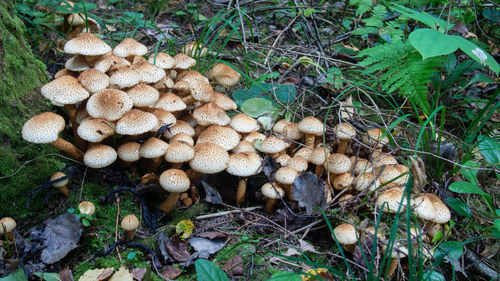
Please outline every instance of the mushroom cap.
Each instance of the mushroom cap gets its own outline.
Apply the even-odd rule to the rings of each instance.
[[[132,109],[125,114],[116,124],[116,132],[123,135],[137,135],[148,132],[157,126],[158,120],[154,114],[136,109]]]
[[[166,161],[170,163],[182,163],[187,162],[193,159],[195,155],[195,151],[193,147],[189,144],[182,142],[175,141],[173,142],[171,141],[169,146],[166,151],[165,156],[164,156]]]
[[[354,183],[354,185],[355,189],[359,191],[363,191],[369,187],[370,189],[368,190],[373,191],[380,187],[380,183],[377,178],[377,181],[374,176],[372,172],[368,172],[362,174],[358,176]]]
[[[320,147],[315,149],[310,153],[308,160],[309,159],[310,162],[316,165],[324,165],[324,164],[326,160],[330,155],[329,151],[325,148],[324,147]]]
[[[216,81],[222,85],[226,87],[230,87],[235,85],[238,83],[239,79],[241,76],[238,72],[229,66],[223,63],[218,63],[212,68],[211,72],[214,79]]]
[[[399,183],[402,185],[406,185],[406,184],[408,181],[410,175],[409,171],[410,171],[408,167],[402,164],[398,164],[394,166],[400,172],[402,176],[398,179],[398,183]]]
[[[338,197],[338,202],[340,206],[345,208],[347,204],[351,202],[351,201],[354,196],[351,194],[346,194],[344,195],[339,198]]]
[[[373,158],[372,156],[372,164],[373,168],[377,168],[386,165],[397,165],[398,163],[398,161],[393,156],[385,154],[379,154],[377,158]]]
[[[84,140],[95,143],[100,142],[110,136],[114,135],[114,129],[112,124],[104,119],[100,118],[95,118],[93,119],[86,119],[82,121],[78,127],[77,132],[80,137]]]
[[[294,169],[299,172],[301,172],[307,170],[308,166],[308,162],[307,159],[301,156],[298,156],[296,155],[292,157],[287,161],[286,166],[290,167]]]
[[[93,68],[90,68],[81,73],[77,78],[79,82],[85,89],[91,93],[95,93],[108,87],[110,78],[105,74]]]
[[[177,121],[174,115],[171,113],[160,108],[155,109],[150,112],[157,117],[158,123],[151,131],[152,132],[157,132],[162,126],[170,124],[168,125],[172,126],[175,125]]]
[[[171,92],[167,92],[169,93],[162,93],[159,98],[154,107],[163,109],[169,112],[181,111],[185,109],[187,107],[182,98]]]
[[[69,180],[68,178],[63,180],[62,180],[53,184],[52,185],[57,188],[66,186],[68,184]],[[67,175],[63,173],[58,171],[51,176],[50,181],[56,180],[58,179],[66,176]]]
[[[299,122],[299,129],[305,134],[318,136],[323,134],[324,125],[323,124],[320,120],[312,116],[308,116]]]
[[[101,118],[105,119],[109,121],[114,121],[119,119],[123,117],[127,112],[131,110],[133,106],[133,102],[127,93],[120,90],[114,89],[105,89],[94,94],[88,99],[86,107],[88,114],[94,118]]]
[[[157,89],[161,89],[165,90],[170,89],[174,86],[174,83],[172,79],[167,76],[164,76],[161,80],[153,84],[152,86]]]
[[[78,207],[80,214],[89,215],[93,215],[95,212],[95,206],[92,202],[88,201],[84,201],[80,203]]]
[[[275,136],[273,135],[274,136],[270,136],[261,142],[261,150],[265,153],[278,153],[286,149],[286,143]]]
[[[169,139],[170,144],[172,144],[175,142],[179,142],[187,144],[191,146],[194,146],[194,139],[190,136],[185,133],[179,133]]]
[[[332,153],[327,159],[325,163],[325,166],[329,172],[335,174],[339,174],[347,172],[350,170],[352,165],[350,159],[345,155],[337,153]]]
[[[196,143],[199,144],[199,143],[210,142],[214,143],[222,147],[226,150],[230,150],[237,146],[241,138],[239,134],[230,127],[224,127],[216,125],[212,125],[206,129],[199,135]]]
[[[371,162],[366,159],[361,158],[357,158],[356,160],[356,156],[351,156],[350,159],[353,166],[354,173],[357,175],[367,172],[371,172],[372,170],[372,166]]]
[[[158,53],[150,55],[148,59],[149,63],[157,66],[164,69],[170,69],[174,68],[176,63],[174,58],[169,55],[169,54],[161,52],[158,52]]]
[[[244,140],[243,140],[239,142],[232,150],[233,153],[244,152],[251,152],[255,153],[257,152],[254,146],[251,142]]]
[[[200,58],[205,56],[207,54],[208,50],[206,47],[202,47],[202,44],[193,41],[188,43],[182,48],[182,52],[189,56],[194,57],[198,55],[199,55]]]
[[[224,110],[212,102],[203,105],[199,107],[194,110],[192,115],[193,117],[199,125],[204,126],[215,124],[220,126],[224,126],[230,123],[231,119],[227,115]]]
[[[17,224],[16,224],[15,220],[9,217],[5,217],[0,220],[0,235],[3,235],[4,233],[4,229],[5,227],[5,231],[8,233],[12,231],[16,228]]]
[[[65,66],[65,68],[69,70],[78,72],[83,71],[90,68],[90,66],[85,58],[86,57],[81,55],[77,55],[73,57],[66,61]]]
[[[147,52],[147,47],[141,43],[132,38],[126,38],[116,46],[113,50],[113,54],[117,56],[125,58],[131,56],[142,56],[146,54]]]
[[[63,76],[68,76],[77,77],[79,73],[78,72],[72,71],[68,69],[65,68],[60,70],[54,75],[54,79],[55,79],[59,78]]]
[[[89,92],[84,88],[80,84],[77,79],[71,76],[63,76],[44,85],[41,89],[41,94],[46,98],[53,102],[64,105],[65,104],[75,104],[79,102],[83,101],[89,97]]]
[[[136,230],[139,226],[139,221],[137,217],[133,214],[129,214],[122,219],[121,223],[121,227],[126,231],[131,231]]]
[[[112,73],[110,77],[110,84],[113,85],[117,86],[120,88],[126,88],[131,87],[139,83],[141,77],[138,72],[133,68],[128,66],[124,66],[119,68]]]
[[[354,226],[350,224],[344,223],[339,225],[333,230],[338,242],[343,245],[348,245],[355,244],[357,241],[357,232]]]
[[[237,109],[237,105],[231,98],[224,94],[220,92],[215,92],[213,96],[213,102],[223,109],[225,111],[231,110],[235,110]]]
[[[279,183],[287,185],[292,185],[295,180],[298,177],[299,173],[298,171],[290,167],[285,166],[278,169],[275,174],[275,180]]]
[[[333,130],[335,135],[336,135],[336,138],[340,140],[351,140],[355,138],[356,136],[356,132],[352,126],[347,123],[341,123],[337,125],[336,125]]]
[[[235,176],[246,177],[257,174],[261,171],[262,163],[262,159],[257,153],[249,152],[241,152],[239,153],[235,153],[230,155],[228,160],[227,165],[226,171],[230,174]]]
[[[201,173],[208,174],[213,174],[218,173],[226,169],[229,156],[228,152],[223,148],[216,144],[208,142],[198,144],[194,147],[195,151],[195,155],[193,159],[189,162],[191,168],[196,171]]]
[[[28,120],[24,125],[22,129],[22,135],[23,139],[29,142],[34,143],[51,143],[56,141],[59,137],[59,133],[64,130],[65,122],[64,118],[57,114],[50,112],[46,112],[35,116]]]
[[[110,54],[112,55],[106,55],[104,56],[94,64],[94,69],[101,71],[103,73],[107,73],[105,72],[116,70],[122,67],[131,66],[130,62],[123,58]]]
[[[154,83],[158,82],[163,79],[166,75],[165,71],[161,68],[153,65],[147,62],[148,61],[145,61],[141,62],[132,64],[131,68],[132,68],[138,73],[140,82],[149,83]]]
[[[103,55],[111,51],[111,47],[99,38],[91,33],[79,33],[78,36],[70,40],[65,44],[64,48],[64,52],[70,54],[78,54],[88,56],[92,56]]]
[[[273,132],[276,133],[281,134],[283,129],[290,123],[289,121],[285,119],[281,119],[274,124],[273,128]]]
[[[166,191],[171,192],[179,193],[184,192],[188,190],[190,186],[190,181],[187,175],[183,170],[177,169],[170,169],[163,172],[160,176],[160,184]]]
[[[159,98],[159,94],[158,90],[144,83],[140,83],[127,90],[127,93],[132,100],[135,107],[147,107],[155,105]]]
[[[334,178],[333,182],[333,186],[336,190],[340,190],[347,189],[353,184],[355,178],[352,176],[350,172],[345,173],[341,174]]]
[[[381,148],[389,142],[387,136],[386,136],[382,138],[383,132],[378,128],[373,128],[369,130],[368,129],[367,133],[362,136],[362,139],[363,143],[371,147],[376,148]]]
[[[401,177],[399,178],[398,178],[401,174],[397,168],[391,165],[385,165],[385,166],[377,168],[375,171],[375,175],[379,175],[378,181],[379,180],[381,184],[391,183],[392,184],[399,185]]]
[[[266,197],[272,199],[278,199],[284,196],[285,194],[284,190],[276,183],[274,183],[274,189],[272,184],[268,182],[261,186],[261,193]]]
[[[305,146],[299,149],[299,150],[295,152],[294,156],[301,156],[307,159],[310,159],[311,155],[313,151],[313,149],[309,147]],[[328,157],[330,155],[329,151],[328,153]]]
[[[196,100],[200,102],[211,102],[213,101],[214,91],[212,87],[208,82],[200,81],[196,81],[196,82],[190,85],[190,92],[192,97]]]
[[[403,210],[406,204],[406,202],[404,199],[404,193],[402,189],[398,187],[394,187],[396,188],[391,188],[384,191],[379,195],[377,199],[376,204],[380,208],[386,201],[387,205],[387,206],[384,207],[384,212],[388,212],[393,213],[397,212],[398,209],[400,204],[402,204],[401,212]]]
[[[284,165],[285,167],[288,161],[288,160],[292,157],[287,154],[283,153],[284,154],[280,154],[278,157],[277,156],[274,160],[278,163],[283,167]]]
[[[187,55],[182,53],[179,53],[174,56],[175,64],[175,68],[178,69],[187,69],[196,65],[196,60],[192,58]]]
[[[117,158],[117,154],[115,150],[110,146],[102,144],[97,144],[92,146],[85,152],[84,157],[84,162],[88,167],[96,169],[106,167],[112,164]]]
[[[253,131],[246,135],[243,140],[247,141],[253,144],[257,140],[263,141],[266,137],[265,135],[261,133],[256,131]]]
[[[425,194],[421,194],[420,196],[411,199],[411,204],[412,208],[416,215],[416,216],[425,220],[432,220],[435,218],[435,214],[436,214],[433,202],[429,197],[429,196]]]
[[[169,139],[176,135],[180,133],[184,133],[191,137],[195,136],[195,131],[193,127],[189,125],[186,121],[182,120],[177,120],[177,121],[174,126],[170,127],[169,130],[164,131],[164,136],[168,139]]]
[[[280,134],[285,138],[293,140],[298,140],[303,138],[305,136],[304,135],[299,129],[299,125],[296,123],[290,123],[284,127]]]
[[[140,157],[151,159],[151,158],[155,158],[163,156],[166,152],[169,146],[169,144],[162,140],[158,138],[154,137],[152,137],[142,144],[139,150],[139,153]]]
[[[121,160],[128,162],[132,162],[136,161],[140,159],[139,150],[141,146],[139,143],[135,142],[128,142],[119,146],[117,150],[118,156]]]
[[[240,113],[231,117],[229,124],[233,129],[239,133],[248,133],[259,130],[259,126],[256,120],[253,118],[245,114],[241,113]]]
[[[432,201],[435,212],[435,216],[433,220],[432,221],[439,224],[443,224],[448,222],[451,218],[451,214],[449,209],[437,195],[430,193],[425,193],[426,196]]]

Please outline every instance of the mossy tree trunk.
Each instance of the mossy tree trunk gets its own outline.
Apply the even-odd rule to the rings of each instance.
[[[35,58],[26,39],[26,29],[22,21],[16,16],[15,5],[11,0],[0,1],[0,216],[11,216],[15,218],[19,218],[29,215],[30,211],[24,208],[27,198],[27,192],[45,181],[54,172],[61,168],[62,163],[56,157],[45,157],[31,162],[24,166],[20,171],[13,175],[26,161],[54,151],[47,146],[30,144],[24,141],[21,136],[21,129],[25,121],[35,115],[50,108],[48,104],[39,93],[39,87],[48,80],[45,65],[39,60]],[[37,205],[31,210],[37,210]],[[38,202],[43,200],[33,200]]]

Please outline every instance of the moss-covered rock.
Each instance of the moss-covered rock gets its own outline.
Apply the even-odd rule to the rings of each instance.
[[[49,105],[39,93],[39,87],[48,80],[44,64],[34,57],[26,40],[26,30],[22,21],[16,16],[14,5],[9,1],[0,1],[0,214],[12,216],[18,218],[30,214],[24,208],[26,201],[26,193],[33,188],[45,181],[50,174],[61,168],[62,164],[59,158],[52,156],[39,158],[23,166],[26,161],[55,151],[45,145],[36,145],[25,142],[22,138],[20,132],[25,121],[34,115],[49,109]],[[35,200],[34,210],[38,207],[36,202],[42,200]]]

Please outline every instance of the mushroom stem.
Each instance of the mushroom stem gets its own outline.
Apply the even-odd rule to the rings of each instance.
[[[388,269],[387,278],[391,278],[394,273],[395,272],[397,268],[399,263],[398,264],[398,259],[391,258],[393,259],[390,259],[389,267]]]
[[[62,193],[67,197],[69,197],[69,193],[70,193],[69,189],[65,186],[60,186],[62,187],[58,187],[58,188],[61,192]]]
[[[315,136],[315,135],[310,134],[306,134],[305,139],[305,146],[309,147],[314,148]]]
[[[284,188],[285,192],[288,196],[289,200],[294,200],[292,186],[291,184],[285,184],[287,185],[283,185],[283,190]]]
[[[151,158],[151,163],[152,162],[150,166],[150,170],[153,172],[157,171],[160,166],[163,162],[163,157],[157,157],[152,159]]]
[[[194,103],[195,101],[196,103],[196,101],[192,95],[189,95],[185,97],[181,100],[187,105],[190,105]]]
[[[83,152],[76,147],[76,146],[69,142],[60,138],[57,139],[57,140],[51,143],[52,146],[62,151],[67,154],[72,158],[78,161],[83,161],[83,156],[84,156]]]
[[[277,200],[278,199],[269,199],[266,204],[265,210],[267,214],[271,214],[272,213]]]
[[[183,164],[184,163],[172,163],[171,169],[181,169],[181,168]]]
[[[135,235],[136,230],[135,229],[133,230],[125,230],[125,236],[127,240],[132,240]]]
[[[178,201],[180,194],[179,192],[171,192],[168,197],[159,207],[159,209],[167,213],[171,211],[175,206]]]
[[[67,113],[71,123],[73,132],[73,136],[75,143],[75,144],[79,149],[84,150],[86,149],[87,143],[87,142],[80,137],[77,132],[78,127],[79,125],[76,121],[76,115],[77,109],[75,105],[71,104],[65,104],[64,107]]]
[[[344,154],[345,154],[345,152],[347,147],[348,141],[346,140],[339,140],[338,149],[337,148],[337,153]]]
[[[246,190],[247,186],[247,179],[245,178],[241,178],[238,183],[236,197],[236,204],[238,204],[242,203],[245,199]]]
[[[315,172],[315,173],[319,179],[321,176],[321,174],[323,170],[323,166],[321,165],[316,165]]]

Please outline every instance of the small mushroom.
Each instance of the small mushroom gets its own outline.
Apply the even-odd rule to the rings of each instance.
[[[349,252],[353,252],[356,245],[357,239],[357,232],[354,226],[350,224],[344,223],[339,225],[333,230],[333,231],[338,242]]]
[[[0,220],[0,238],[2,238],[5,234],[10,242],[15,240],[14,230],[16,227],[17,226],[15,220],[9,217],[5,217]]]
[[[179,199],[180,194],[188,190],[190,186],[190,181],[187,175],[183,170],[175,169],[170,169],[163,172],[160,176],[160,184],[165,190],[169,192],[169,196],[159,207],[159,209],[167,213],[171,211],[175,206]]]
[[[299,125],[299,130],[303,133],[305,134],[305,145],[312,148],[314,147],[315,139],[316,136],[321,136],[323,133],[324,128],[324,124],[318,119],[312,116],[308,116],[298,123]]]
[[[337,153],[344,154],[346,151],[347,146],[348,142],[356,137],[356,132],[352,126],[346,123],[341,123],[337,125],[336,125],[333,130],[336,137],[339,141],[338,150],[337,148]]]
[[[285,193],[283,189],[278,186],[278,184],[274,183],[274,185],[268,182],[269,183],[265,183],[261,188],[261,191],[264,196],[268,198],[265,209],[266,213],[271,214],[273,211],[274,206],[276,203],[277,199],[279,199],[284,196]]]
[[[260,172],[262,165],[262,159],[257,153],[249,152],[242,152],[238,153],[230,154],[226,170],[229,174],[240,177],[237,190],[236,197],[236,203],[239,204],[243,202],[245,198],[246,191],[247,185],[247,178]]]
[[[57,188],[67,197],[68,197],[70,192],[68,188],[65,186],[68,184],[69,180],[68,178],[57,182],[52,185]],[[67,175],[61,172],[56,172],[51,176],[50,181],[53,181],[62,178],[66,176]]]
[[[95,206],[92,202],[88,201],[84,201],[80,203],[78,207],[80,214],[86,215],[89,216],[93,215],[95,212]]]
[[[121,222],[121,226],[124,230],[125,232],[125,236],[127,240],[132,240],[135,234],[136,230],[139,226],[140,223],[137,217],[133,214],[128,214],[130,215],[125,216]]]

